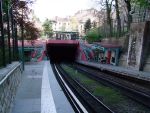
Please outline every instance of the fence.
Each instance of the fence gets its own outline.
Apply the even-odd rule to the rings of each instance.
[[[112,37],[116,37],[114,38],[120,37],[124,35],[128,32],[127,23],[125,20],[121,20],[121,24],[120,27],[121,27],[119,31],[118,32],[117,20],[115,19],[113,20],[112,18],[111,23],[111,27],[110,29],[110,25],[106,23],[108,22],[105,20],[102,25],[99,29],[100,35],[103,37],[107,37],[105,38]]]
[[[4,9],[4,1],[2,0],[0,0],[0,67],[4,67],[8,64],[11,64],[12,61],[14,61],[18,60],[18,44],[17,33],[18,29],[16,28],[18,28],[17,23],[15,20],[14,16],[13,15],[13,9],[12,7],[14,4],[11,5],[11,7],[8,8],[6,12]]]
[[[132,21],[133,23],[137,23],[141,22],[150,21],[150,10],[148,9],[142,9],[138,10],[132,14]]]
[[[115,38],[121,37],[128,33],[129,28],[127,27],[129,27],[128,24],[131,23],[137,23],[141,22],[150,21],[150,9],[143,8],[139,8],[139,7],[137,8],[133,10],[135,11],[131,11],[129,16],[131,17],[120,17],[121,21],[120,20],[121,25],[120,23],[120,28],[118,29],[117,21],[116,19],[112,19],[111,21],[111,25],[107,23],[107,21],[108,20],[104,19],[104,22],[103,22],[101,27],[99,29],[100,35],[103,37],[107,37],[105,38],[112,37],[117,37]],[[129,23],[128,20],[129,18],[130,18]]]

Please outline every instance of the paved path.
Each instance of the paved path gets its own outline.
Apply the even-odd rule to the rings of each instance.
[[[23,73],[22,80],[17,92],[17,93],[14,105],[12,112],[13,113],[41,113],[41,88],[42,80],[43,68],[44,62],[39,62],[41,63],[29,63],[26,65],[25,66],[25,71]]]
[[[59,86],[58,82],[57,82],[55,77],[54,74],[50,74],[53,73],[52,70],[52,69],[49,64],[49,62],[47,62],[48,70],[49,73],[48,73],[50,77],[49,78],[51,89],[53,97],[55,104],[55,108],[56,106],[57,113],[74,113],[74,112],[71,106],[68,102],[68,101],[64,95],[64,94],[61,87]]]
[[[14,104],[12,111],[12,113],[74,113],[74,112],[70,104],[64,94],[62,90],[58,84],[51,68],[49,61],[43,61],[41,62],[35,62],[27,63],[25,66],[25,70],[23,73],[22,80],[18,89]]]

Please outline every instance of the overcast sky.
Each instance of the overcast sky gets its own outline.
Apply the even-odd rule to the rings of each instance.
[[[33,6],[34,12],[36,16],[40,18],[41,21],[45,20],[45,18],[51,18],[55,16],[66,17],[64,16],[72,15],[78,11],[78,10],[85,9],[89,8],[94,7],[94,0],[37,0]]]

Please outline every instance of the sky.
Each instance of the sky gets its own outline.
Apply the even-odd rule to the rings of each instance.
[[[47,18],[51,18],[56,16],[63,17],[70,16],[77,12],[78,10],[91,8],[94,7],[95,2],[92,0],[36,0],[36,1],[33,6],[32,5],[35,15],[42,21],[43,21]]]

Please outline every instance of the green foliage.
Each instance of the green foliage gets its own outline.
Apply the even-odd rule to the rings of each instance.
[[[89,18],[85,23],[84,28],[86,34],[91,28],[91,20]]]
[[[24,26],[25,31],[24,34],[26,40],[35,40],[40,37],[40,30],[36,27],[34,23],[30,22],[28,22],[24,24],[25,28]]]
[[[150,1],[148,0],[133,0],[133,4],[134,3],[142,7],[146,7],[144,8],[149,7],[150,7]]]
[[[98,41],[102,38],[101,34],[99,32],[98,28],[94,28],[90,30],[89,30],[86,35],[86,37],[87,41],[91,43],[91,42]]]
[[[50,38],[53,34],[52,24],[51,20],[47,19],[46,19],[43,25],[42,25],[44,29],[44,34]]]
[[[7,10],[9,5],[10,5],[10,0],[4,0],[3,3],[3,10],[5,14]]]
[[[110,88],[98,83],[95,81],[91,79],[90,79],[84,75],[85,74],[78,72],[80,73],[76,73],[75,70],[74,70],[71,68],[67,66],[63,65],[63,67],[67,73],[73,77],[73,78],[77,79],[86,86],[90,87],[90,91],[92,91],[95,96],[103,98],[103,102],[104,102],[110,105],[113,104],[119,104],[122,100],[123,102],[124,97],[117,91],[111,88]]]

